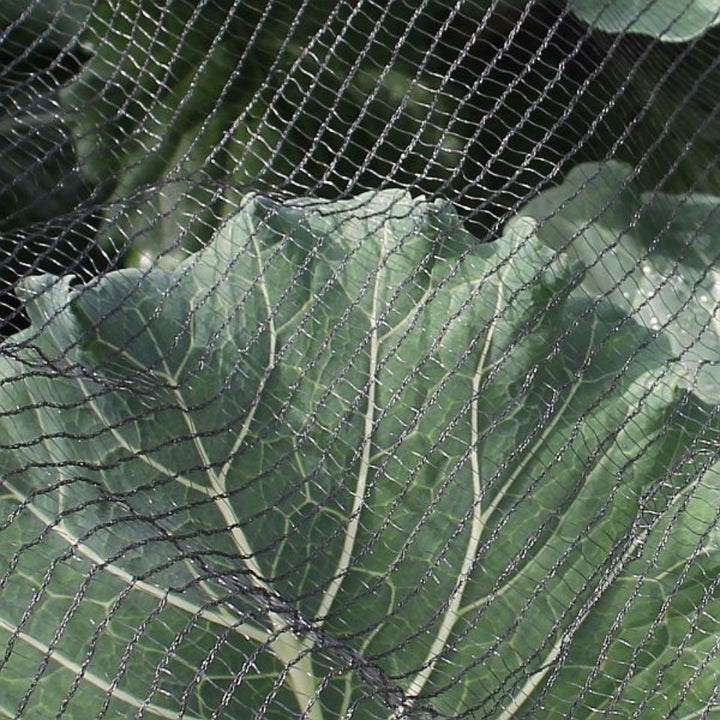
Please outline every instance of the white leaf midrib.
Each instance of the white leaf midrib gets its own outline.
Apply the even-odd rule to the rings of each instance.
[[[642,533],[638,534],[603,577],[600,583],[582,608],[570,627],[557,638],[540,663],[540,669],[528,677],[522,687],[515,693],[510,702],[504,709],[498,720],[512,720],[548,674],[554,667],[555,662],[570,643],[575,634],[582,626],[595,606],[622,573],[628,564],[644,546],[651,529],[647,527]],[[621,425],[621,433],[630,433],[643,407],[643,402],[647,403],[644,409],[651,408],[649,398],[644,397],[629,405],[624,421]],[[597,463],[593,469],[593,473],[602,471],[602,463]],[[619,438],[615,437],[614,443],[621,447]],[[656,438],[662,431],[657,430],[654,434]],[[652,438],[647,441],[646,447],[650,446]],[[642,452],[643,448],[637,448],[638,455]],[[607,458],[607,452],[601,459]],[[514,582],[510,581],[508,586]]]
[[[258,284],[264,300],[267,314],[269,353],[268,363],[252,403],[225,462],[219,471],[215,470],[178,386],[179,377],[163,362],[164,374],[173,387],[176,401],[197,453],[205,469],[210,487],[206,488],[176,473],[147,455],[130,447],[115,426],[109,428],[112,437],[137,458],[162,474],[212,499],[229,531],[245,566],[252,576],[254,584],[273,594],[254,555],[252,547],[240,525],[227,494],[227,477],[236,455],[245,440],[256,411],[262,398],[262,391],[274,367],[277,336],[272,306],[266,284],[262,256],[257,239],[253,236],[253,248],[258,267]],[[204,610],[176,595],[157,588],[148,583],[136,581],[131,575],[107,561],[82,544],[55,521],[45,517],[46,522],[84,555],[116,576],[155,597],[167,597],[170,604],[211,620],[269,648],[287,670],[285,678],[308,720],[322,720],[322,709],[317,700],[317,689],[310,656],[311,643],[307,638],[298,638],[288,628],[287,619],[273,612],[266,613],[273,628],[272,634],[249,623],[239,623],[226,612]],[[104,420],[95,403],[90,403],[93,411],[99,419]],[[79,378],[79,384],[88,398],[86,384]],[[205,590],[213,600],[218,600],[204,583]],[[37,514],[38,510],[30,505],[31,510]],[[197,577],[195,568],[190,570]]]
[[[146,581],[137,579],[114,563],[110,563],[83,542],[66,527],[66,523],[62,521],[58,523],[56,519],[45,513],[32,503],[28,503],[28,498],[9,481],[5,481],[4,486],[20,504],[24,505],[37,519],[42,524],[63,539],[68,545],[95,565],[145,594],[165,601],[170,605],[222,627],[233,630],[258,642],[266,642],[269,634],[264,630],[248,623],[238,623],[223,613],[205,608],[192,602],[175,592],[161,589]]]
[[[118,688],[116,684],[104,680],[68,657],[63,653],[38,640],[0,617],[0,627],[10,634],[50,659],[76,676],[82,675],[84,680],[104,693],[129,706],[145,712],[149,712],[157,717],[172,720],[177,720],[178,716],[176,712],[152,703],[147,703],[128,692]],[[182,714],[188,720],[204,720],[194,715]]]
[[[465,590],[471,576],[487,516],[482,510],[483,491],[481,485],[481,473],[479,451],[480,441],[480,433],[478,425],[480,386],[485,373],[496,326],[505,305],[503,278],[499,273],[497,279],[497,293],[495,306],[471,383],[472,393],[469,410],[471,423],[470,436],[470,444],[473,449],[470,455],[473,503],[468,540],[456,583],[451,593],[448,605],[444,613],[438,630],[420,670],[411,682],[406,692],[410,702],[421,693],[443,653],[453,629],[461,615],[460,608]]]
[[[252,576],[255,585],[265,590],[270,598],[273,593],[256,558],[251,544],[242,528],[228,497],[227,484],[228,475],[237,454],[244,443],[262,397],[264,388],[275,365],[277,334],[274,322],[274,312],[266,283],[262,253],[255,233],[252,238],[253,250],[258,268],[257,283],[263,298],[268,326],[268,360],[251,405],[246,414],[243,423],[222,467],[216,472],[192,418],[187,411],[182,414],[190,435],[206,471],[211,488],[213,500],[232,537],[245,566]],[[275,612],[270,611],[266,614],[275,631],[264,640],[286,669],[286,680],[300,707],[309,720],[323,720],[322,706],[316,701],[317,690],[310,652],[311,644],[309,639],[299,637],[289,630],[287,619]],[[179,406],[184,407],[183,398],[178,396]]]
[[[375,426],[375,406],[380,338],[378,333],[380,292],[385,281],[388,258],[387,227],[384,225],[380,260],[373,284],[371,307],[369,319],[370,331],[367,402],[363,420],[363,438],[357,478],[353,492],[353,499],[348,523],[336,567],[331,580],[324,592],[317,614],[321,623],[327,617],[344,580],[351,566],[363,508],[365,504],[370,467],[372,443]]]

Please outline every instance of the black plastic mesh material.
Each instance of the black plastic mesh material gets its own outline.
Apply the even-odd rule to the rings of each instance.
[[[0,19],[0,717],[34,720],[106,718],[372,720],[451,718],[720,718],[720,0],[352,0],[1,0]]]

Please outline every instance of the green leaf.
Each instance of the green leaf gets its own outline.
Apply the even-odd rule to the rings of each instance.
[[[90,193],[76,169],[78,161],[72,145],[72,138],[59,110],[58,95],[61,86],[70,81],[77,70],[83,52],[76,47],[78,35],[91,10],[91,1],[83,0],[69,4],[60,0],[41,0],[29,3],[24,0],[8,0],[0,5],[0,64],[3,68],[3,87],[0,108],[0,153],[3,159],[0,169],[0,228],[4,235],[0,243],[0,252],[4,257],[0,274],[3,281],[14,280],[23,264],[40,261],[51,254],[48,233],[61,234],[54,228],[43,227],[43,242],[33,242],[31,237],[21,244],[9,233],[74,211]],[[77,233],[65,227],[65,239],[82,243]],[[26,235],[41,234],[38,230],[32,229]],[[56,258],[62,254],[64,248],[59,248]]]
[[[718,572],[718,465],[713,463],[678,462],[679,454],[656,460],[670,463],[685,475],[686,482],[673,488],[669,485],[645,496],[638,516],[646,520],[660,515],[662,519],[636,540],[644,550],[616,580],[615,586],[599,600],[587,622],[579,631],[552,688],[552,695],[557,701],[550,709],[536,713],[538,717],[594,717],[583,704],[586,696],[577,697],[578,676],[588,677],[587,696],[592,698],[594,713],[613,713],[623,717],[635,714],[640,717],[696,716],[714,691],[717,677],[716,641],[719,606],[715,579]],[[696,414],[686,428],[689,433],[700,418]],[[597,641],[601,636],[604,646],[601,653]],[[693,413],[694,409],[689,405],[683,409]],[[537,693],[536,704],[544,701]]]
[[[694,193],[671,195],[654,192],[640,193],[628,166],[612,162],[604,164],[585,163],[570,171],[561,185],[546,191],[523,208],[522,213],[537,218],[548,218],[539,231],[539,237],[551,247],[562,248],[571,262],[576,261],[585,269],[582,283],[590,295],[609,299],[654,333],[661,333],[670,342],[671,371],[704,401],[714,404],[720,379],[720,325],[717,308],[720,301],[720,259],[715,245],[720,228],[720,198]]]
[[[208,242],[236,205],[228,200],[237,190],[339,197],[383,184],[418,188],[429,194],[458,194],[483,235],[494,225],[499,209],[545,172],[548,157],[556,154],[550,145],[538,154],[536,145],[547,145],[542,125],[532,121],[508,143],[503,138],[527,113],[528,103],[552,106],[556,100],[551,66],[533,67],[517,89],[506,84],[518,58],[523,67],[529,51],[522,34],[535,44],[534,21],[522,20],[526,3],[515,0],[472,2],[457,7],[433,0],[419,10],[409,3],[358,8],[329,1],[301,4],[273,3],[201,2],[198,7],[179,0],[144,7],[133,0],[98,1],[79,38],[90,56],[78,77],[62,90],[62,109],[78,151],[81,176],[110,195],[113,202],[103,206],[100,237],[125,264],[144,267],[158,262],[168,269]],[[488,49],[479,55],[461,51],[476,29]],[[487,67],[483,57],[494,48],[505,60]],[[517,174],[517,158],[530,155],[532,160]],[[513,51],[501,47],[509,32]],[[522,25],[520,35],[510,32],[516,21]],[[566,102],[566,91],[558,87],[560,102]],[[538,4],[538,18],[550,17]],[[477,179],[468,189],[468,176]]]
[[[574,13],[581,19],[599,30],[615,33],[637,33],[651,36],[667,42],[682,42],[690,40],[720,23],[720,0],[685,0],[679,3],[674,0],[611,0],[607,2],[599,3],[592,0],[572,0],[571,5]]]
[[[693,692],[676,697],[683,712],[698,712],[712,701],[708,678],[720,670],[715,654],[691,613],[712,589],[716,520],[700,503],[713,501],[718,475],[697,461],[696,443],[714,441],[706,410],[675,387],[663,368],[668,345],[608,301],[596,301],[570,283],[566,260],[537,238],[534,222],[517,218],[497,242],[475,248],[448,205],[387,190],[340,202],[297,201],[279,204],[251,196],[209,246],[171,271],[120,270],[87,285],[46,275],[25,283],[24,296],[33,326],[2,346],[0,408],[3,526],[0,688],[3,710],[42,717],[112,714],[204,718],[262,713],[272,718],[398,717],[561,717],[570,701],[587,717],[617,689],[622,716],[635,700],[687,681]],[[691,583],[694,601],[677,598],[644,625],[650,644],[629,684],[602,653],[594,628],[600,627],[621,654],[639,637],[636,614],[620,624],[633,581],[655,586]],[[691,654],[705,663],[695,685],[684,664]],[[651,669],[652,657],[669,667],[660,679]],[[705,537],[702,556],[690,548],[692,536]],[[594,676],[592,651],[603,674]]]

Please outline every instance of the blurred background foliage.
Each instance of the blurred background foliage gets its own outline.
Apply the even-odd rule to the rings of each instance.
[[[720,32],[712,2],[689,1],[680,17],[669,1],[655,2],[640,18],[629,0],[599,5],[581,0],[374,2],[230,0],[4,0],[0,8],[0,302],[6,335],[22,323],[13,291],[17,279],[36,271],[71,272],[86,277],[120,265],[173,264],[209,240],[247,191],[296,196],[346,197],[368,189],[399,186],[455,202],[478,242],[492,241],[505,221],[535,194],[581,162],[617,158],[635,167],[638,191],[719,193],[717,99],[720,95]]]

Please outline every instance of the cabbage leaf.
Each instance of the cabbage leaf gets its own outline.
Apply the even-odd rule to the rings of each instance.
[[[717,440],[718,426],[709,408],[668,373],[669,343],[611,301],[588,293],[574,263],[539,239],[534,221],[518,217],[496,242],[476,247],[449,205],[386,190],[343,201],[276,202],[252,195],[207,247],[171,271],[130,269],[113,272],[89,284],[43,274],[26,281],[22,292],[33,325],[4,343],[0,358],[2,553],[0,560],[0,712],[35,717],[287,718],[590,717],[602,713],[651,718],[699,713],[713,702],[717,674],[718,468],[703,450]]]

